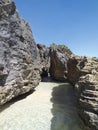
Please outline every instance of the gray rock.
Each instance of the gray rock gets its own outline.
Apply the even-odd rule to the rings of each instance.
[[[50,63],[50,57],[49,52],[49,48],[44,45],[40,44],[37,44],[38,52],[39,50],[40,60],[41,70],[41,74],[42,78],[47,77],[49,73]]]
[[[66,81],[67,77],[66,75],[67,73],[67,62],[69,57],[68,57],[67,53],[62,51],[62,48],[59,47],[58,49],[56,48],[57,49],[51,48],[50,51],[50,73],[51,77],[57,80],[62,81]]]
[[[82,57],[81,55],[81,57],[74,55],[70,57],[67,63],[67,71],[68,69],[67,77],[70,82],[71,82],[74,86],[77,81],[78,81],[81,74],[81,70],[85,65],[87,61],[86,57]]]
[[[92,58],[87,57],[79,56],[74,55],[66,56],[66,53],[61,51],[59,47],[59,50],[57,49],[54,50],[54,49],[50,51],[51,64],[50,68],[50,72],[51,76],[52,76],[56,79],[60,80],[65,81],[65,79],[66,79],[74,85],[76,96],[77,98],[78,112],[80,116],[83,120],[86,125],[90,127],[88,128],[91,130],[98,130],[98,59],[94,57]],[[62,80],[63,78],[64,80]],[[65,72],[67,73],[64,73]],[[67,77],[64,77],[65,76]]]
[[[91,130],[94,129],[94,130],[98,130],[98,59],[96,58],[87,58],[87,60],[83,68],[80,69],[80,75],[77,82],[76,83],[75,87],[76,91],[77,98],[78,98],[79,114],[83,120],[84,120],[85,124],[89,126]]]
[[[23,94],[29,91],[34,89],[35,86],[37,86],[40,80],[40,74],[39,70],[40,66],[40,61],[39,53],[37,47],[37,46],[32,35],[32,32],[27,22],[26,22],[21,18],[16,10],[16,8],[15,3],[10,0],[1,0],[0,3],[0,105],[4,104],[5,103],[15,97],[21,94]]]

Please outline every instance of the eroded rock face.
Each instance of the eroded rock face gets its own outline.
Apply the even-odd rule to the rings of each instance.
[[[90,128],[92,130],[98,130],[98,59],[96,58],[87,58],[87,61],[85,65],[80,71],[81,74],[79,79],[75,86],[76,90],[77,90],[79,106],[79,113],[81,117]]]
[[[67,77],[70,82],[74,85],[75,85],[77,81],[78,81],[81,74],[81,70],[85,65],[87,61],[87,59],[88,58],[84,57],[80,56],[82,57],[74,55],[72,57],[71,55],[67,63]]]
[[[89,126],[90,130],[98,130],[98,59],[96,58],[91,58],[85,57],[73,56],[75,57],[71,57],[68,62],[68,80],[75,86],[76,94],[78,102],[79,114],[80,116],[84,121],[87,126]]]
[[[66,53],[61,50],[63,49],[58,48],[60,49],[52,49],[51,47],[50,52],[50,73],[51,77],[57,80],[62,81],[66,81],[67,77],[66,78],[67,68],[67,62],[69,58],[67,54]]]
[[[66,57],[66,53],[60,52],[62,51],[55,49],[57,50],[52,50],[50,53],[51,62],[50,71],[51,76],[58,80],[58,79],[60,80],[64,79],[63,82],[66,79],[75,86],[76,96],[77,96],[78,110],[80,116],[84,121],[87,126],[89,126],[90,130],[98,130],[98,59],[96,58],[92,58],[80,56],[72,55],[68,57]]]
[[[42,79],[43,77],[47,77],[49,72],[50,65],[50,61],[49,48],[44,45],[41,44],[37,44],[37,47],[39,51],[40,59],[41,71],[41,75]]]
[[[27,92],[33,89],[39,82],[40,80],[39,67],[40,69],[39,58],[40,60],[39,55],[37,47],[32,35],[32,32],[27,22],[20,18],[18,13],[16,10],[16,8],[15,3],[10,0],[1,0],[0,3],[0,105],[1,105],[15,97],[19,95]]]
[[[49,51],[45,46],[37,45],[36,44],[32,35],[32,32],[27,22],[20,18],[18,13],[16,9],[15,3],[10,0],[0,0],[0,105],[2,105],[13,98],[17,96],[25,93],[29,91],[34,89],[38,84],[40,80],[40,75],[42,72],[42,70],[45,66],[45,68],[49,67],[49,61],[48,57]],[[61,49],[51,49],[50,52],[50,73],[52,77],[58,80],[65,81],[67,78],[75,87],[76,93],[79,105],[79,113],[81,117],[90,128],[92,130],[98,130],[98,59],[96,58],[91,58],[75,56],[70,56],[65,52],[63,53]]]

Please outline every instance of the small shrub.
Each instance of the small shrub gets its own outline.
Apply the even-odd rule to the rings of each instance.
[[[58,45],[54,43],[53,42],[50,46],[50,48],[53,50],[57,50],[55,49],[60,50],[63,52],[65,52],[70,55],[72,54],[72,51],[66,46],[62,44],[63,45]]]

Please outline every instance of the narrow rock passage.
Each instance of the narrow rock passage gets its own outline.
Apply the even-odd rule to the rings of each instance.
[[[37,88],[36,87],[36,91],[23,99],[16,102],[8,103],[1,108],[0,111],[0,130],[84,130],[82,123],[78,117],[78,116],[76,112],[75,104],[73,94],[72,86],[66,83],[61,83],[45,82],[47,83],[41,82]],[[82,129],[80,128],[81,126],[82,128]]]

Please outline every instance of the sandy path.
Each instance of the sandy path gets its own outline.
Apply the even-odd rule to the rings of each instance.
[[[23,99],[13,103],[5,105],[5,107],[7,108],[0,112],[0,130],[83,130],[78,127],[82,124],[77,123],[78,118],[76,112],[74,112],[76,108],[74,108],[74,103],[73,101],[70,105],[70,100],[73,100],[69,98],[67,94],[65,97],[65,92],[67,89],[66,84],[62,83],[39,83],[41,84],[37,87],[35,92]],[[67,103],[64,101],[67,101],[68,107],[64,104]],[[59,86],[60,84],[62,88],[60,89],[59,90],[60,86]],[[63,98],[59,98],[62,96],[64,96]],[[59,94],[58,90],[59,92],[60,90],[60,96]],[[65,88],[66,86],[66,90]],[[73,110],[72,108],[73,106]],[[63,99],[65,100],[62,100]]]

